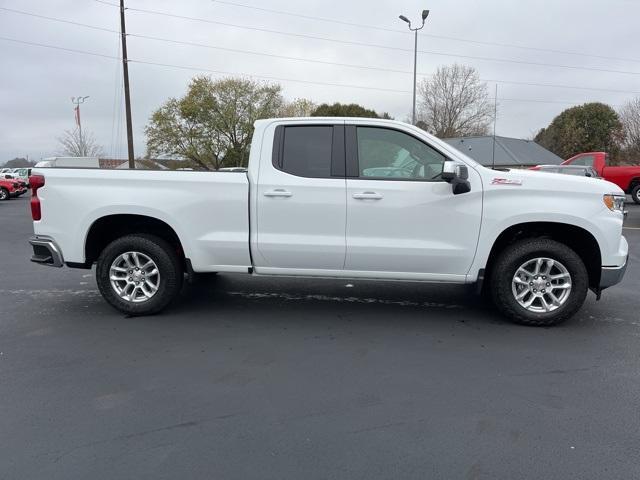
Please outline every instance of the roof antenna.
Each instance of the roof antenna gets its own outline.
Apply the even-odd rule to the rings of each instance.
[[[493,136],[492,157],[492,169],[495,169],[495,156],[496,138],[496,134],[497,112],[497,103],[498,85],[496,81],[495,87],[494,108]]]

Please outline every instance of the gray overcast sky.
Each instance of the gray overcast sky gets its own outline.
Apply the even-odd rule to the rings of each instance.
[[[127,0],[127,29],[129,33],[293,57],[411,71],[413,40],[397,16],[402,13],[417,21],[423,7],[432,11],[419,40],[419,49],[442,53],[631,72],[637,75],[494,61],[423,53],[418,56],[419,77],[430,74],[438,66],[457,62],[475,66],[483,79],[554,84],[640,92],[640,59],[636,40],[640,1],[610,0],[606,3],[586,0],[396,0],[307,0],[228,0],[238,4],[376,26],[379,30],[283,15],[210,0]],[[93,132],[108,156],[127,156],[121,102],[121,73],[119,61],[0,40],[0,163],[20,155],[38,159],[55,154],[59,148],[56,139],[65,129],[74,129],[72,96],[90,95],[82,110],[83,129]],[[153,110],[170,96],[180,96],[198,68],[227,72],[238,75],[256,75],[394,90],[389,91],[281,81],[285,98],[307,97],[317,102],[356,102],[403,120],[410,115],[412,74],[359,69],[174,44],[131,36],[128,41],[130,59],[191,67],[195,70],[131,63],[130,72],[136,156],[145,154],[144,126]],[[545,87],[500,83],[497,134],[528,138],[572,102],[603,101],[615,106],[623,104],[635,94]],[[0,37],[76,49],[119,57],[119,35],[0,10]],[[0,7],[119,30],[119,9],[94,0],[0,0]],[[394,47],[408,51],[386,49],[303,38],[139,12],[136,7],[250,27]],[[601,58],[462,42],[436,36],[575,52],[616,58]],[[495,82],[489,81],[489,90],[493,93]]]

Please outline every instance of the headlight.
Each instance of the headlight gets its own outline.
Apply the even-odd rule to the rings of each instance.
[[[604,203],[611,211],[623,213],[624,211],[624,207],[626,198],[625,195],[613,194],[604,194],[603,199]]]

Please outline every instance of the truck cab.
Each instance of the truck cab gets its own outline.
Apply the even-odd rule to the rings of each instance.
[[[601,177],[619,186],[625,193],[630,194],[635,203],[640,204],[640,166],[631,165],[619,166],[609,166],[609,154],[605,152],[588,152],[578,154],[564,161],[561,165],[577,165],[593,167]]]

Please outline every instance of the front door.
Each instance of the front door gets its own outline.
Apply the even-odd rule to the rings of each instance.
[[[453,194],[451,185],[440,178],[446,156],[423,139],[393,128],[350,125],[347,129],[347,180],[347,246],[345,270],[366,276],[363,272],[378,272],[370,276],[380,277],[451,281],[463,280],[471,265],[476,251],[481,221],[482,193],[480,178],[475,170],[469,169],[471,192],[458,195]]]

